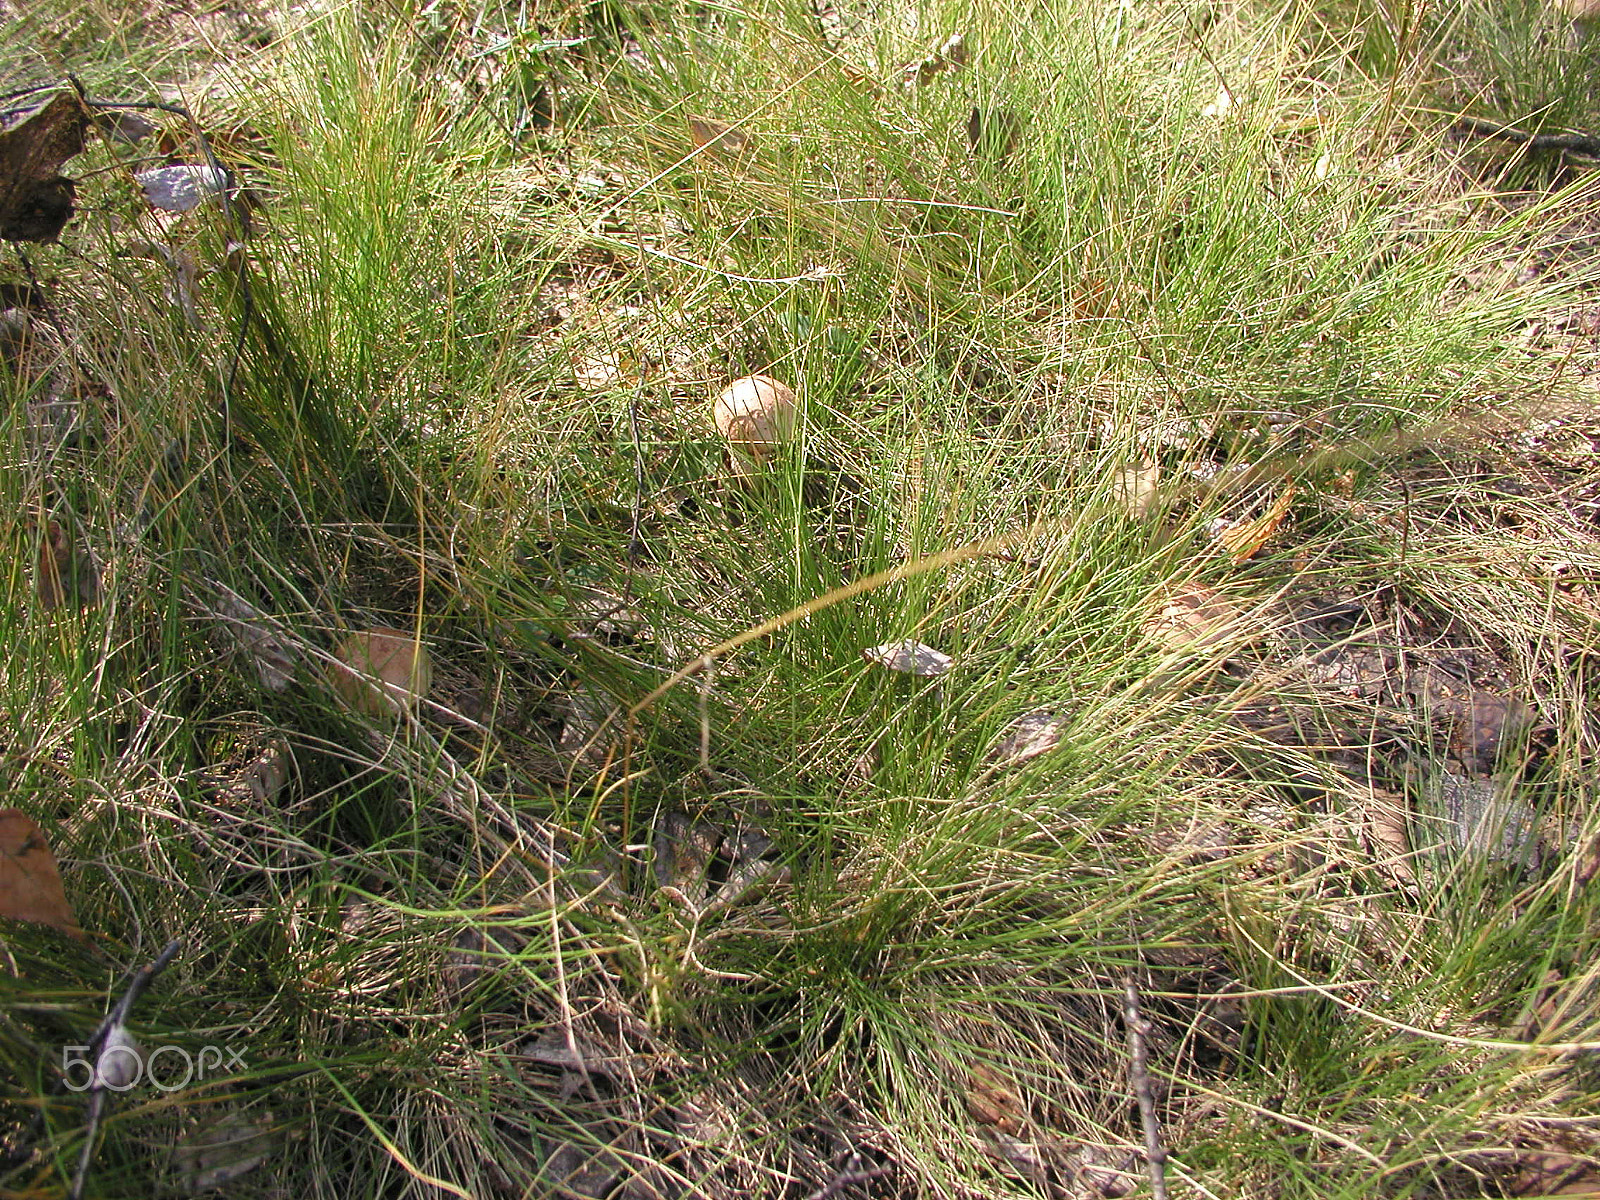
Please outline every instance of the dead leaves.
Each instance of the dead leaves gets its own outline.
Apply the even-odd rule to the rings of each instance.
[[[12,241],[50,242],[55,240],[74,212],[75,181],[58,173],[63,163],[83,150],[91,118],[75,93],[61,89],[39,106],[0,128],[0,238]]]
[[[46,520],[40,541],[35,578],[36,590],[42,609],[92,606],[99,597],[99,569],[87,548],[59,521]]]
[[[1249,630],[1243,609],[1216,589],[1197,582],[1175,584],[1156,597],[1144,626],[1145,635],[1169,651],[1180,653],[1218,649],[1248,639]]]
[[[863,657],[869,662],[894,672],[926,677],[943,675],[951,669],[953,661],[949,656],[923,643],[910,639],[899,642],[885,644],[862,650]]]
[[[1059,745],[1068,726],[1067,718],[1041,710],[1024,714],[1008,725],[1002,736],[984,758],[987,763],[1003,767],[1015,766],[1055,750]]]
[[[936,49],[922,58],[907,64],[901,69],[902,86],[909,88],[925,86],[941,74],[957,72],[969,63],[970,57],[963,33],[955,33],[946,38]]]
[[[735,125],[708,117],[690,115],[687,119],[693,144],[697,150],[719,155],[726,158],[741,159],[754,152],[757,140],[752,135]]]
[[[389,716],[413,707],[428,694],[432,680],[431,656],[412,631],[382,627],[349,634],[335,652],[336,661],[330,674],[334,690],[354,711],[373,717]]]
[[[79,940],[86,938],[66,897],[55,859],[39,825],[18,809],[0,810],[0,917],[49,925]]]
[[[1286,483],[1283,490],[1263,514],[1252,519],[1235,521],[1220,521],[1213,526],[1213,535],[1218,544],[1227,551],[1232,562],[1238,566],[1254,557],[1278,530],[1289,510],[1296,492],[1294,483]]]

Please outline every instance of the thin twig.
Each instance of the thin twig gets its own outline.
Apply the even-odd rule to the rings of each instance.
[[[73,1181],[68,1193],[68,1200],[81,1200],[106,1103],[99,1062],[106,1041],[113,1030],[123,1026],[134,1004],[159,973],[167,967],[181,948],[181,940],[173,939],[155,959],[131,977],[121,998],[102,1022],[90,1042],[87,1060],[92,1066],[90,1081],[90,1103],[83,1147]]]
[[[1455,127],[1462,132],[1482,137],[1497,138],[1515,143],[1533,151],[1553,151],[1593,158],[1600,157],[1600,136],[1578,133],[1556,134],[1535,134],[1498,122],[1471,117],[1460,117]]]
[[[1125,981],[1124,1000],[1124,1019],[1130,1054],[1129,1081],[1139,1104],[1145,1142],[1145,1152],[1153,1200],[1167,1200],[1165,1172],[1167,1153],[1162,1143],[1153,1085],[1149,1069],[1148,1049],[1146,1039],[1153,1027],[1142,1015],[1137,987],[1131,974]]]

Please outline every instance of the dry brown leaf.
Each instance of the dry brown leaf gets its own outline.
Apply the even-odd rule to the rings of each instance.
[[[958,71],[970,62],[970,55],[963,34],[955,33],[946,38],[937,49],[923,58],[907,64],[901,69],[902,85],[907,88],[924,86],[941,73]]]
[[[36,574],[36,589],[42,606],[47,609],[68,606],[82,607],[95,604],[99,593],[98,572],[91,556],[66,529],[62,524],[54,520],[47,520],[41,541]]]
[[[954,661],[948,656],[930,646],[910,639],[901,642],[884,644],[863,650],[863,657],[869,662],[892,671],[920,676],[937,676],[949,672]]]
[[[12,241],[53,242],[74,212],[75,181],[58,174],[60,165],[83,150],[90,117],[76,94],[63,88],[36,109],[0,128],[0,238]]]
[[[697,150],[709,148],[710,152],[730,157],[741,157],[754,150],[755,138],[737,126],[711,118],[699,116],[689,116],[687,120],[690,128],[691,138]]]
[[[1121,468],[1113,477],[1112,493],[1119,506],[1135,518],[1141,518],[1149,514],[1159,497],[1160,464],[1152,459],[1146,458]]]
[[[1217,535],[1217,541],[1229,554],[1234,563],[1241,564],[1253,557],[1278,530],[1288,512],[1296,491],[1295,486],[1290,482],[1265,513],[1254,519],[1240,522],[1223,529]]]
[[[432,670],[430,654],[410,630],[379,627],[349,635],[335,652],[338,662],[333,669],[332,680],[335,690],[350,707],[363,714],[376,717],[393,714],[425,697],[431,686]]]
[[[965,1100],[969,1112],[975,1120],[1008,1134],[1016,1134],[1022,1127],[1026,1118],[1023,1102],[1013,1081],[997,1070],[983,1065],[976,1065],[969,1070]]]
[[[1174,586],[1158,598],[1144,628],[1144,633],[1170,651],[1185,652],[1218,647],[1244,638],[1243,613],[1240,607],[1213,588],[1195,581]]]
[[[1067,727],[1067,718],[1039,709],[1020,716],[1007,727],[1003,736],[985,756],[985,761],[1003,766],[1015,766],[1056,749]]]
[[[19,809],[0,810],[0,917],[49,925],[79,940],[85,937],[66,898],[55,859],[38,824]]]

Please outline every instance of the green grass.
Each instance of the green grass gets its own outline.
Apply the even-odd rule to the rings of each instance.
[[[146,99],[182,83],[201,128],[253,191],[248,239],[213,206],[157,226],[127,168],[156,150],[97,143],[71,162],[81,214],[57,245],[6,251],[4,279],[41,281],[34,367],[0,373],[6,391],[0,757],[11,800],[45,828],[89,945],[13,921],[0,932],[0,1192],[64,1195],[87,1135],[84,1100],[60,1089],[60,1047],[85,1041],[135,968],[177,937],[184,948],[133,1013],[145,1047],[237,1047],[243,1062],[169,1092],[145,1086],[109,1103],[87,1195],[196,1193],[195,1147],[235,1132],[269,1154],[229,1194],[788,1197],[1148,1194],[1121,1007],[1125,978],[1141,987],[1172,1193],[1229,1198],[1522,1195],[1535,1154],[1593,1155],[1593,1051],[1540,1046],[1593,1042],[1593,403],[1588,384],[1595,190],[1584,168],[1449,132],[1458,113],[1551,133],[1600,125],[1577,68],[1591,47],[1544,10],[1036,5],[861,6],[824,21],[807,4],[350,7],[250,14],[244,38],[137,10],[54,0],[1,26],[0,71],[30,78],[77,71],[96,98]],[[1408,689],[1446,651],[1535,714],[1484,774],[1543,823],[1536,865],[1450,848],[1429,787],[1460,747]],[[327,681],[341,637],[379,624],[419,633],[435,664],[429,701],[393,721],[349,711]],[[770,469],[739,483],[709,416],[725,382],[761,370],[800,389],[805,419]],[[1341,636],[1389,655],[1383,696],[1304,674],[1296,617],[1333,603],[1365,613]],[[54,520],[101,568],[95,602],[46,606],[37,581]],[[1239,611],[1229,636],[1174,644],[1152,615],[1198,585]],[[956,664],[937,680],[883,672],[861,650],[905,638],[933,644]],[[1245,562],[1218,546],[1212,523],[1258,516],[1293,483],[1286,519]],[[1059,720],[1057,748],[1017,765],[992,755],[1013,719],[1041,711]],[[901,72],[959,31],[971,61],[908,87]],[[1410,813],[1406,863],[1374,831],[1374,789]],[[1163,472],[1150,510],[1130,515],[1116,481],[1142,459]],[[41,399],[78,399],[71,437],[40,432]],[[697,149],[688,118],[734,123],[748,140]],[[678,668],[767,621],[773,625],[664,688]],[[198,161],[192,130],[172,119],[173,160]],[[282,786],[250,786],[264,753],[284,766]],[[194,265],[183,285],[140,241]],[[999,134],[968,146],[972,111]]]

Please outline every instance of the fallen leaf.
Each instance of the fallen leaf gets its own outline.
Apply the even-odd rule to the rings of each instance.
[[[55,859],[38,824],[17,808],[0,810],[0,917],[49,925],[79,940],[85,937],[66,898]]]
[[[1041,710],[1022,715],[1008,726],[1004,735],[986,755],[986,762],[1007,766],[1017,765],[1056,749],[1067,727],[1066,718]]]
[[[282,1140],[273,1127],[272,1113],[263,1113],[259,1121],[247,1120],[243,1112],[233,1111],[186,1134],[173,1147],[173,1159],[179,1192],[192,1196],[217,1189],[263,1165],[282,1148]]]
[[[967,1109],[975,1120],[1009,1134],[1017,1134],[1025,1120],[1025,1109],[1014,1082],[997,1070],[980,1064],[969,1070],[965,1100]]]
[[[143,190],[151,206],[167,212],[180,213],[191,211],[207,200],[224,194],[232,185],[231,175],[225,169],[199,164],[181,164],[134,173]]]
[[[705,149],[728,156],[739,157],[754,149],[755,141],[753,136],[734,125],[707,117],[689,116],[687,120],[690,128],[691,137],[696,149]]]
[[[867,661],[892,671],[920,676],[938,676],[950,671],[954,661],[948,656],[924,643],[908,639],[900,642],[884,644],[863,650],[862,654]]]
[[[385,627],[350,634],[334,653],[337,660],[332,677],[335,690],[350,707],[363,714],[376,717],[394,714],[424,698],[431,687],[432,667],[430,654],[411,631]]]
[[[970,55],[963,34],[955,33],[946,38],[939,47],[923,58],[907,64],[901,69],[902,85],[907,88],[927,85],[934,78],[942,73],[958,71],[970,62]]]
[[[1242,609],[1215,589],[1200,583],[1190,582],[1174,586],[1156,600],[1154,610],[1143,626],[1146,634],[1170,651],[1187,652],[1216,647],[1239,640],[1244,632]]]
[[[42,607],[52,609],[67,605],[78,607],[94,605],[99,595],[99,573],[91,555],[70,535],[62,524],[54,520],[47,520],[41,541],[36,576],[36,588]]]
[[[90,118],[76,94],[63,89],[52,94],[48,100],[12,121],[0,115],[4,128],[0,130],[0,238],[11,241],[54,242],[74,211],[75,181],[57,173],[63,163],[83,150]]]
[[[1149,514],[1159,497],[1160,463],[1146,458],[1122,468],[1112,477],[1112,494],[1119,506],[1131,516],[1141,518]]]
[[[1230,552],[1230,557],[1235,564],[1241,564],[1253,557],[1277,531],[1288,512],[1296,490],[1290,482],[1264,514],[1256,518],[1224,527],[1216,534],[1216,539],[1222,547]]]

